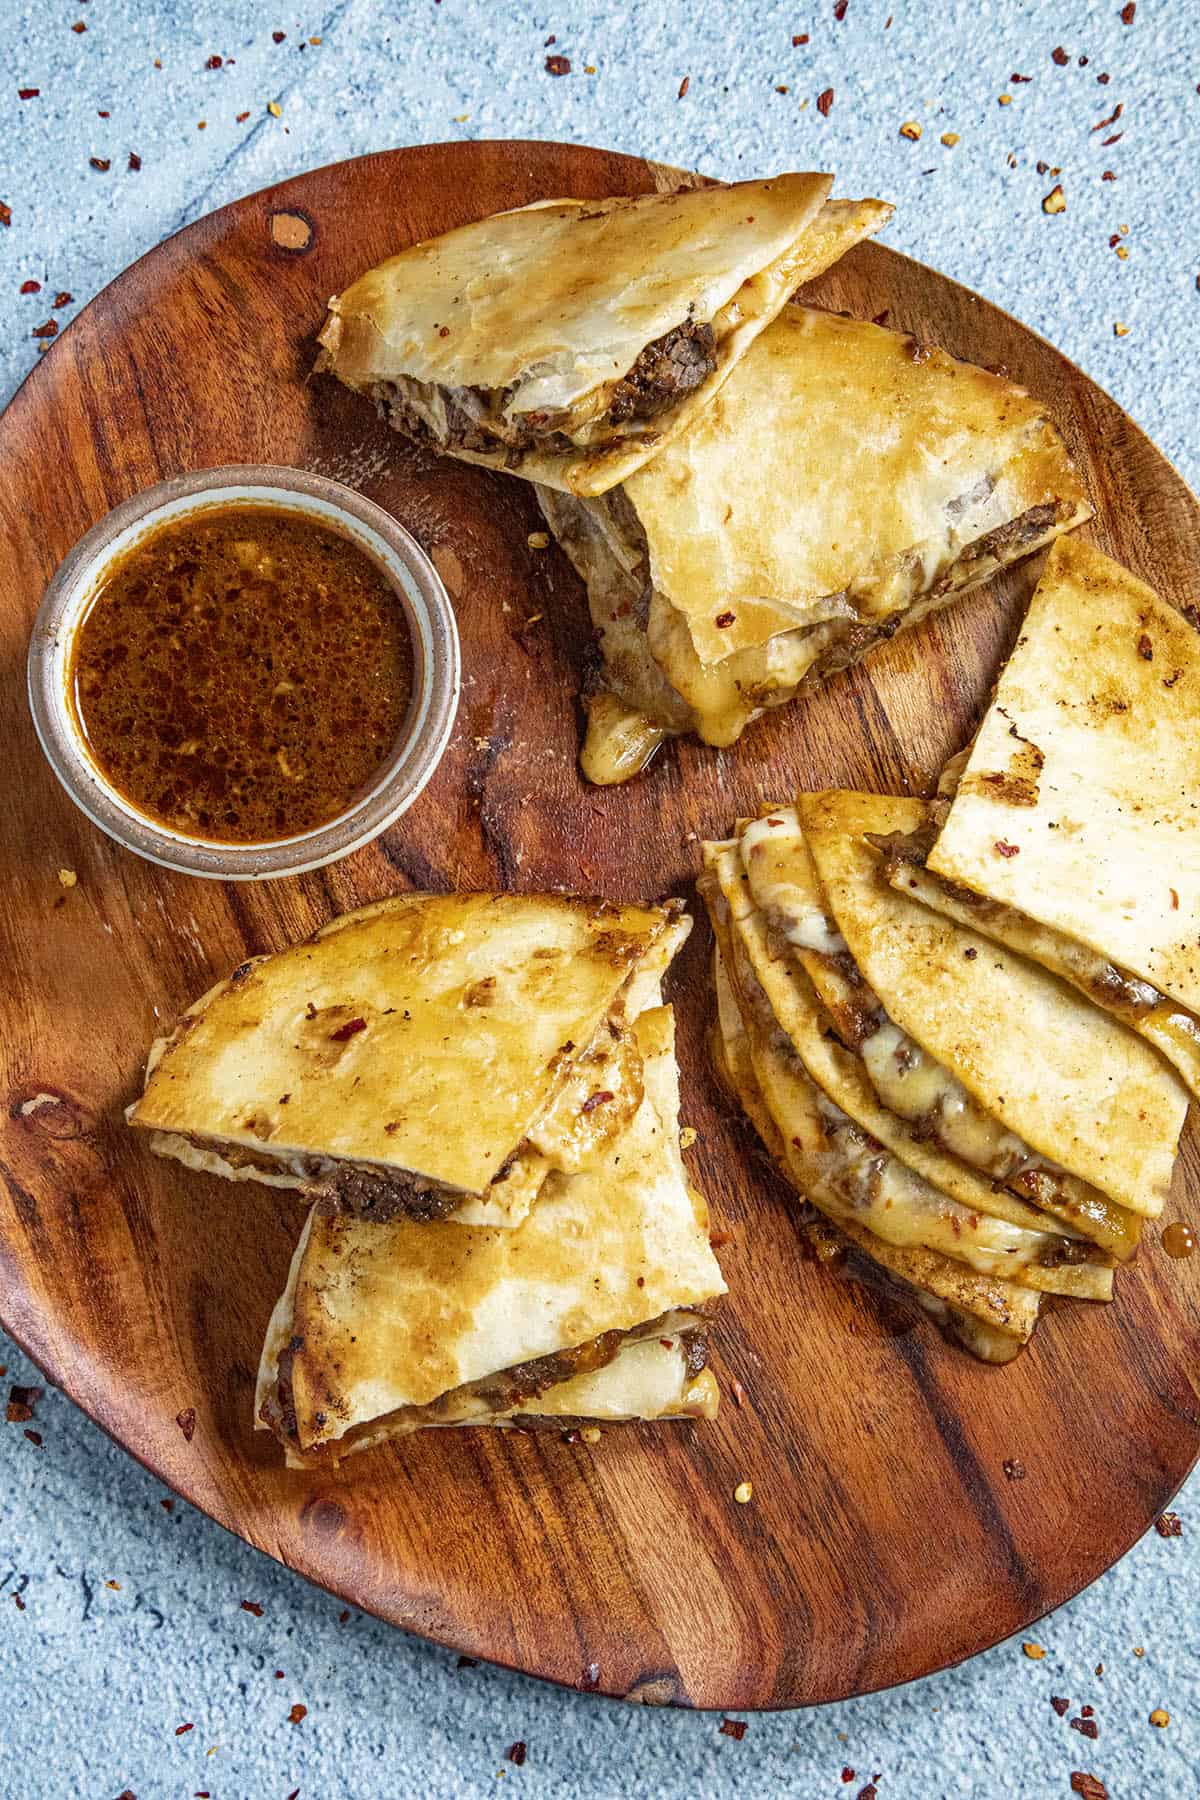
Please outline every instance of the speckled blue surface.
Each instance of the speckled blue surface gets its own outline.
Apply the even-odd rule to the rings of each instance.
[[[849,3],[843,21],[821,4],[514,6],[495,0],[348,0],[301,15],[272,1],[150,5],[131,0],[0,0],[0,197],[13,211],[0,236],[0,400],[36,360],[34,331],[64,290],[63,321],[136,255],[210,209],[285,175],[363,150],[464,136],[531,136],[603,143],[729,176],[808,167],[836,168],[842,193],[881,193],[899,206],[887,240],[977,288],[1047,334],[1115,394],[1196,484],[1200,461],[1194,418],[1200,258],[1200,41],[1194,5],[1140,0],[1131,26],[1117,6]],[[1069,1795],[1072,1769],[1100,1776],[1113,1800],[1187,1800],[1197,1794],[1200,1588],[1192,1547],[1200,1479],[1181,1495],[1182,1539],[1148,1538],[1097,1586],[1031,1633],[1048,1653],[1032,1662],[1015,1642],[911,1689],[806,1714],[753,1717],[741,1743],[720,1735],[716,1717],[655,1714],[560,1693],[413,1642],[309,1588],[181,1504],[165,1512],[160,1488],[55,1393],[36,1406],[37,1446],[14,1424],[0,1425],[0,1795],[5,1800],[208,1795],[225,1800],[373,1800],[519,1789],[561,1796],[856,1796],[876,1775],[879,1800]],[[1100,1736],[1090,1743],[1050,1709],[1052,1693],[1094,1706]],[[18,1353],[0,1342],[7,1382],[37,1379]],[[1067,211],[1047,217],[1040,202],[1060,179]],[[571,59],[569,76],[546,74],[550,51]],[[505,1759],[515,1740],[529,1746],[523,1768]],[[904,120],[922,124],[919,142],[898,136]],[[1147,1723],[1156,1706],[1172,1716],[1165,1731]]]

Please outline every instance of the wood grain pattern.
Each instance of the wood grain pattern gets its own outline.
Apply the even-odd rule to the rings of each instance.
[[[72,323],[0,419],[0,608],[6,898],[0,917],[5,1193],[0,1203],[0,1314],[48,1374],[166,1482],[253,1543],[366,1609],[467,1652],[559,1680],[650,1700],[730,1708],[790,1706],[872,1689],[951,1664],[1037,1617],[1097,1576],[1150,1524],[1197,1457],[1200,1263],[1170,1263],[1152,1240],[1110,1309],[1055,1312],[1020,1362],[1002,1373],[978,1367],[894,1305],[805,1261],[787,1196],[713,1086],[704,1049],[707,928],[699,923],[675,980],[692,1167],[733,1241],[721,1252],[732,1292],[715,1344],[726,1401],[715,1426],[614,1429],[594,1449],[549,1435],[427,1434],[319,1476],[284,1471],[274,1442],[251,1433],[252,1371],[301,1219],[288,1195],[227,1185],[149,1158],[120,1121],[154,1030],[246,954],[281,946],[336,913],[406,887],[570,887],[629,899],[691,892],[699,842],[763,798],[834,783],[923,793],[973,725],[1037,571],[1023,568],[895,642],[823,692],[752,727],[736,754],[681,743],[626,789],[586,790],[576,772],[586,614],[579,586],[558,553],[527,548],[540,519],[520,482],[418,455],[331,381],[306,379],[326,297],[401,243],[539,196],[643,191],[667,177],[639,161],[563,145],[506,143],[428,147],[377,155],[301,177],[198,222],[135,265]],[[257,889],[187,880],[138,861],[103,838],[63,797],[39,755],[23,698],[26,636],[46,578],[82,531],[133,490],[183,469],[254,459],[288,461],[349,481],[393,511],[435,556],[458,605],[466,674],[452,748],[422,800],[384,840],[334,868]],[[1196,598],[1200,507],[1116,405],[1045,343],[972,295],[884,248],[865,244],[816,286],[820,302],[875,316],[1017,377],[1052,403],[1097,501],[1096,540],[1173,599]],[[1196,1210],[1200,1152],[1189,1130],[1172,1212]],[[305,234],[272,218],[290,210],[312,222],[308,250],[286,248]],[[1026,1464],[1025,1481],[1004,1479],[1006,1457]],[[743,1478],[755,1483],[752,1505],[731,1498]],[[190,1443],[174,1420],[197,1409]]]

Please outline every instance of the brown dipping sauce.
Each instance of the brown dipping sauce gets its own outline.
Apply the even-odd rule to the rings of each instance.
[[[110,568],[75,637],[68,686],[89,751],[105,778],[138,810],[179,832],[230,843],[262,843],[306,832],[335,818],[388,758],[403,725],[413,687],[413,649],[403,608],[391,585],[365,552],[311,516],[260,505],[229,505],[184,515],[152,532]]]
[[[1195,1237],[1191,1227],[1184,1221],[1173,1221],[1162,1231],[1162,1243],[1167,1255],[1176,1260],[1182,1260],[1190,1257],[1195,1249]]]

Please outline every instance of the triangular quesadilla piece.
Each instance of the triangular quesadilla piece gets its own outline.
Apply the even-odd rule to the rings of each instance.
[[[1003,670],[939,835],[926,859],[932,874],[1031,920],[1020,947],[1118,1014],[1176,1063],[1194,1091],[1200,1093],[1200,864],[1200,629],[1088,542],[1062,542],[1049,557],[1012,656]],[[1021,929],[1003,913],[994,920],[1006,941]],[[981,904],[979,929],[992,928]]]
[[[373,399],[395,429],[444,452],[581,494],[601,493],[633,472],[708,404],[749,346],[796,290],[885,223],[893,208],[878,200],[827,202],[832,176],[812,173],[603,200],[554,199],[489,217],[410,247],[364,275],[330,303],[318,365]]]
[[[810,1173],[828,1166],[839,1171],[834,1187],[837,1202],[871,1233],[900,1249],[922,1249],[961,1263],[981,1275],[1009,1280],[1036,1291],[1104,1299],[1111,1297],[1112,1267],[1089,1246],[1078,1249],[1040,1221],[1021,1226],[958,1202],[890,1152],[886,1144],[835,1103],[815,1081],[781,1028],[754,973],[739,926],[713,899],[709,877],[702,885],[726,966],[750,1035],[757,1070],[755,1043],[780,1060],[781,1068],[767,1076],[759,1069],[759,1084],[789,1147],[810,1156]],[[773,1094],[784,1104],[799,1106],[800,1125],[777,1110]]]
[[[151,1149],[215,1173],[318,1193],[375,1222],[399,1213],[419,1221],[451,1216],[460,1224],[518,1225],[552,1170],[577,1171],[596,1161],[632,1117],[642,1097],[642,1066],[633,1025],[638,1009],[658,1004],[657,979],[691,927],[677,903],[646,909],[562,896],[405,895],[336,920],[301,945],[245,964],[207,994],[151,1053],[144,1094],[129,1110],[129,1123],[151,1133]]]
[[[878,326],[792,303],[765,329],[709,406],[621,487],[595,499],[539,492],[549,525],[585,582],[606,668],[590,703],[585,771],[592,780],[625,779],[640,714],[645,749],[689,729],[714,746],[730,745],[752,719],[859,660],[871,647],[1083,521],[1091,510],[1076,470],[1041,404],[1009,381]]]
[[[992,1122],[1014,1139],[1013,1156],[1031,1152],[1054,1168],[1064,1169],[1127,1210],[1148,1218],[1159,1216],[1169,1187],[1188,1096],[1171,1069],[1141,1040],[1040,967],[914,902],[890,886],[872,838],[917,830],[929,819],[928,802],[884,796],[838,792],[797,796],[797,812],[830,915],[848,947],[847,974],[862,979],[883,1011],[862,1034],[861,1052],[875,1083],[898,1093],[913,1077],[923,1087],[928,1075],[938,1130],[945,1131],[948,1107],[938,1094],[948,1073],[977,1104],[976,1121]],[[910,1067],[910,1045],[920,1054]]]
[[[891,1207],[867,1214],[860,1206],[869,1145],[855,1142],[850,1121],[822,1098],[797,1063],[772,1043],[760,1017],[747,1006],[722,948],[717,955],[718,1029],[722,1037],[724,1067],[746,1095],[746,1111],[788,1182],[887,1274],[917,1291],[938,1315],[951,1308],[955,1321],[972,1321],[968,1331],[988,1360],[1009,1361],[1030,1337],[1038,1319],[1039,1295],[1014,1281],[982,1274],[914,1243],[900,1243],[878,1236],[871,1228],[871,1220],[890,1217]],[[884,1151],[873,1158],[874,1176],[882,1186],[896,1166]]]
[[[535,1411],[548,1391],[604,1368],[630,1341],[670,1339],[679,1411],[712,1412],[711,1382],[701,1381],[703,1310],[726,1289],[710,1245],[706,1204],[687,1179],[678,1142],[678,1089],[671,1008],[644,1011],[633,1024],[644,1069],[644,1096],[630,1124],[598,1164],[581,1174],[552,1174],[524,1223],[510,1230],[394,1219],[378,1226],[316,1204],[295,1257],[289,1283],[268,1335],[260,1381],[260,1418],[298,1457],[342,1454],[429,1425],[482,1423]],[[651,1388],[655,1408],[670,1403],[659,1382]]]
[[[748,873],[742,856],[760,874],[768,855],[768,842],[748,840],[742,836],[741,855],[733,845],[707,863],[715,874],[730,915],[731,928],[776,1022],[817,1087],[859,1126],[960,1209],[952,1215],[971,1237],[971,1217],[983,1215],[1036,1235],[1041,1266],[1032,1282],[1043,1290],[1106,1299],[1111,1291],[1111,1255],[1069,1225],[1056,1227],[1046,1215],[940,1147],[933,1139],[914,1133],[911,1122],[889,1111],[882,1103],[860,1059],[839,1042],[808,977],[776,925],[771,926],[753,904],[754,873]],[[769,841],[772,862],[783,853],[774,836]],[[784,822],[789,809],[775,809],[766,817]]]

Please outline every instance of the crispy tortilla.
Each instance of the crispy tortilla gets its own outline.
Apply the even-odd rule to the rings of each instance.
[[[678,1144],[678,1084],[671,1008],[642,1012],[635,1025],[645,1073],[645,1094],[632,1123],[598,1166],[578,1175],[551,1174],[530,1216],[513,1230],[400,1220],[376,1226],[317,1205],[312,1211],[266,1343],[260,1382],[260,1416],[303,1456],[328,1446],[334,1454],[432,1424],[465,1423],[530,1406],[548,1388],[603,1367],[629,1338],[684,1335],[702,1323],[696,1312],[726,1290],[709,1243],[708,1208],[687,1179]],[[583,1353],[580,1365],[563,1372],[573,1353]]]
[[[854,1220],[876,1236],[900,1249],[922,1249],[966,1265],[978,1274],[1006,1279],[1037,1291],[1100,1299],[1111,1298],[1112,1274],[1109,1259],[1092,1247],[1071,1243],[1030,1210],[1019,1224],[999,1213],[962,1203],[900,1157],[858,1117],[844,1110],[815,1079],[776,1018],[747,951],[743,925],[713,903],[706,879],[705,889],[733,989],[748,1028],[783,1066],[764,1086],[769,1105],[772,1088],[784,1096],[793,1076],[815,1089],[815,1102],[806,1102],[805,1119],[813,1107],[822,1133],[819,1146],[803,1124],[797,1138],[784,1117],[774,1114],[794,1150],[807,1146],[813,1157],[828,1157],[838,1172],[834,1186],[843,1209],[848,1205]],[[862,1108],[872,1123],[884,1123],[879,1106]],[[847,1097],[861,1102],[862,1094],[847,1086]]]
[[[1035,1152],[1138,1215],[1157,1218],[1166,1198],[1188,1097],[1174,1074],[1147,1045],[1044,970],[907,898],[887,883],[881,857],[866,837],[917,831],[928,821],[928,803],[892,797],[838,792],[798,796],[797,811],[827,905],[860,974],[882,1006],[890,1023],[958,1081],[988,1115]]]
[[[893,209],[879,201],[827,202],[832,176],[787,173],[772,179],[599,200],[554,199],[480,220],[401,251],[330,301],[319,364],[352,388],[370,395],[398,428],[468,461],[512,469],[545,484],[581,494],[600,494],[641,466],[706,406],[749,346],[798,286],[819,274],[861,238],[881,228]]]
[[[428,1217],[454,1213],[460,1222],[516,1225],[552,1168],[582,1169],[622,1128],[641,1100],[642,1066],[630,1025],[638,1007],[657,1004],[656,979],[689,927],[676,904],[651,910],[550,896],[402,896],[335,921],[302,944],[243,966],[190,1009],[175,1034],[152,1051],[144,1094],[129,1110],[130,1123],[152,1133],[152,1147],[200,1168],[309,1190],[360,1186],[368,1196],[381,1184],[412,1176],[432,1193],[405,1197],[405,1211]]]
[[[1093,976],[1108,966],[1113,986],[1132,976],[1158,994],[1142,993],[1143,1008],[1178,1020],[1170,1035],[1182,1042],[1193,1087],[1200,1034],[1200,665],[1200,635],[1189,620],[1089,543],[1057,544],[1036,590],[1014,653],[1003,671],[928,865],[935,874],[1024,914],[1094,957]]]
[[[1015,1135],[1004,1131],[963,1088],[952,1071],[933,1062],[909,1040],[902,1060],[912,1065],[906,1078],[894,1060],[899,1041],[884,1045],[894,1059],[883,1070],[860,1040],[871,1027],[886,1025],[880,1000],[853,965],[846,944],[829,913],[795,807],[779,807],[738,825],[738,843],[746,879],[742,889],[761,914],[761,923],[747,935],[747,949],[777,1014],[814,1079],[842,1108],[936,1186],[968,1206],[1022,1223],[1047,1224],[1038,1212],[1055,1217],[1068,1237],[1078,1234],[1125,1261],[1138,1246],[1142,1221],[1088,1184],[1063,1171],[1046,1168]],[[752,937],[763,938],[757,961]]]
[[[1060,438],[1040,404],[1011,383],[877,326],[792,304],[765,329],[709,406],[672,442],[619,488],[595,498],[539,492],[550,527],[585,582],[605,667],[590,713],[584,771],[594,780],[626,779],[640,714],[647,756],[666,737],[692,730],[713,746],[732,744],[752,719],[855,662],[877,644],[1089,516],[1090,506]]]
[[[763,1139],[790,1184],[889,1274],[959,1313],[979,1322],[1001,1361],[1009,1357],[999,1340],[1007,1340],[1013,1355],[1027,1341],[1037,1323],[1039,1294],[1013,1281],[985,1274],[914,1243],[879,1236],[870,1228],[875,1220],[890,1222],[891,1207],[863,1211],[858,1198],[865,1160],[877,1163],[882,1183],[901,1167],[883,1152],[855,1142],[849,1120],[822,1098],[797,1061],[771,1042],[757,1011],[745,1007],[735,968],[730,968],[723,946],[719,959],[729,980],[729,990],[744,1033],[744,1048],[728,1035],[724,1038],[726,1067],[733,1073],[748,1066],[753,1075],[752,1123],[765,1113],[773,1129]],[[724,1018],[732,1016],[727,997]]]

